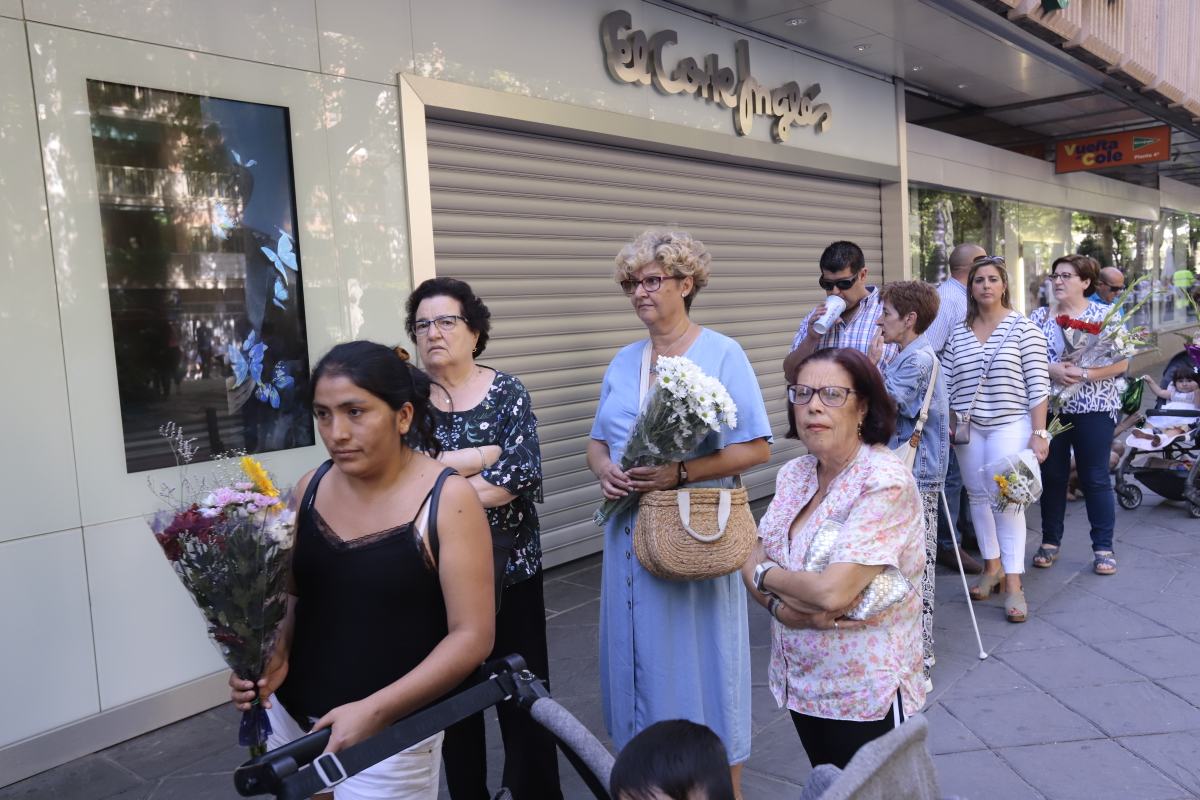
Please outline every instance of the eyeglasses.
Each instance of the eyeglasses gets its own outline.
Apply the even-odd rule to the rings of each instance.
[[[632,296],[640,284],[648,294],[659,290],[664,280],[678,279],[678,276],[648,276],[639,280],[630,279],[619,281],[621,288],[625,295]]]
[[[1064,282],[1077,277],[1074,273],[1065,273],[1057,272],[1050,275],[1050,280],[1054,282]]]
[[[1123,291],[1126,287],[1123,285],[1116,285],[1106,282],[1108,281],[1099,280],[1098,283],[1102,284],[1112,290],[1117,291]]]
[[[821,288],[826,291],[832,291],[835,287],[839,290],[843,291],[847,291],[853,287],[860,277],[857,272],[853,277],[834,280],[829,280],[821,276],[818,282]]]
[[[443,333],[449,333],[455,329],[459,321],[466,323],[468,319],[459,315],[443,315],[430,320],[421,319],[415,321],[413,326],[415,335],[420,336],[428,336],[431,325],[436,325],[438,330]]]
[[[988,265],[996,265],[1004,267],[1006,263],[1004,257],[1000,256],[985,256],[975,259],[972,263],[972,267],[978,267]]]
[[[833,408],[844,406],[849,395],[856,392],[852,389],[838,386],[829,386],[817,388],[801,384],[794,384],[787,387],[789,402],[798,405],[807,405],[815,395],[819,395],[823,405]]]

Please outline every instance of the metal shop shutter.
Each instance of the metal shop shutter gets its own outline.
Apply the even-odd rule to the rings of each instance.
[[[613,280],[613,259],[621,246],[648,227],[685,228],[708,246],[714,259],[710,284],[698,295],[692,310],[693,320],[738,340],[754,364],[776,437],[770,463],[743,476],[752,499],[772,494],[777,466],[803,452],[797,442],[782,438],[786,425],[782,366],[800,317],[824,298],[817,284],[819,254],[830,241],[847,238],[860,244],[876,275],[882,258],[880,189],[877,184],[856,183],[598,145],[586,142],[429,120],[428,139],[437,274],[467,280],[493,312],[492,336],[481,362],[518,376],[530,390],[539,427],[545,482],[545,503],[539,510],[545,551],[550,565],[600,550],[602,533],[590,520],[602,496],[585,463],[585,449],[605,368],[617,350],[646,333]]]

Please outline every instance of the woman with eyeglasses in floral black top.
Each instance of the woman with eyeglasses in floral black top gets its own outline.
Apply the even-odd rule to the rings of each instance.
[[[491,313],[466,282],[444,277],[427,280],[412,293],[407,302],[406,329],[416,345],[422,366],[435,382],[431,392],[436,437],[444,451],[438,458],[468,478],[485,506],[497,554],[507,557],[499,584],[494,657],[518,653],[537,676],[549,681],[539,527],[535,503],[541,501],[541,463],[536,421],[528,392],[515,376],[475,363],[488,341]],[[503,783],[516,798],[561,798],[555,745],[546,732],[525,713],[506,704],[497,708],[505,752]],[[482,713],[447,728],[443,751],[448,786],[453,800],[487,800],[486,743]]]

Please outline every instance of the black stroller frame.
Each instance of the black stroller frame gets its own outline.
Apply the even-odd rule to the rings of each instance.
[[[1138,508],[1143,500],[1143,493],[1141,488],[1129,480],[1130,475],[1156,493],[1168,499],[1187,502],[1189,514],[1194,518],[1200,518],[1200,432],[1192,432],[1189,437],[1192,444],[1186,446],[1174,441],[1157,450],[1146,450],[1127,448],[1115,471],[1114,490],[1120,507],[1130,510]],[[1188,472],[1166,467],[1136,467],[1131,465],[1135,457],[1158,454],[1164,461],[1171,462],[1186,456],[1192,459],[1193,463]],[[1192,417],[1200,420],[1200,412],[1181,409],[1156,409],[1141,413],[1148,419],[1156,417]]]
[[[543,682],[527,668],[520,655],[511,655],[482,665],[471,685],[397,722],[377,735],[335,754],[322,754],[330,735],[329,729],[311,733],[242,764],[234,773],[234,785],[241,796],[273,795],[281,800],[300,800],[330,789],[355,774],[419,742],[461,720],[500,702],[517,703],[553,735],[558,746],[598,800],[609,800],[608,785],[613,762],[612,754],[574,717],[551,697]]]

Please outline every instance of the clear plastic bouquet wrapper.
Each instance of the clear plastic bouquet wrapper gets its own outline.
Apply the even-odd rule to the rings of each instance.
[[[914,588],[911,582],[894,566],[888,566],[869,583],[855,607],[844,616],[849,619],[864,620],[877,615],[904,599]],[[837,542],[844,533],[844,523],[836,520],[826,520],[817,529],[805,555],[802,567],[805,572],[823,572],[830,562],[831,555]]]
[[[709,433],[719,430],[722,425],[732,428],[737,426],[736,405],[721,382],[705,373],[691,360],[681,357],[660,357],[657,362],[657,375],[645,404],[632,430],[619,465],[623,471],[638,466],[656,466],[683,459],[698,446]],[[632,493],[616,500],[606,500],[594,514],[593,521],[602,528],[613,514],[619,513],[638,501],[638,494]]]
[[[213,474],[193,483],[185,469],[195,455],[194,443],[173,422],[159,430],[169,442],[181,471],[179,488],[162,484],[154,490],[170,507],[151,516],[148,522],[166,558],[204,616],[209,634],[234,674],[255,682],[262,676],[276,641],[277,632],[287,610],[287,578],[295,527],[294,513],[261,464],[248,456],[232,454],[214,462]],[[256,698],[251,709],[244,712],[239,729],[239,743],[249,748],[252,757],[264,753],[271,728],[264,709]]]
[[[1002,458],[988,464],[981,468],[991,500],[992,510],[1001,513],[1011,511],[1018,512],[1038,500],[1042,492],[1042,486],[1039,463],[1031,449],[1024,449],[1013,455]]]
[[[1128,310],[1123,310],[1123,305],[1134,289],[1146,277],[1142,277],[1125,289],[1114,301],[1110,310],[1100,322],[1087,322],[1062,315],[1055,317],[1061,340],[1061,362],[1081,367],[1107,366],[1130,357],[1150,341],[1150,335],[1144,325],[1128,330],[1121,321],[1132,317],[1150,297],[1144,299]],[[1051,400],[1051,409],[1056,412],[1062,410],[1073,396],[1083,387],[1082,382],[1068,386],[1054,385]]]
[[[1040,464],[1031,449],[1026,448],[1013,455],[1002,458],[985,465],[980,469],[990,496],[992,509],[997,512],[1015,511],[1019,512],[1040,498],[1042,491]],[[1072,425],[1063,423],[1060,418],[1054,417],[1046,428],[1051,438],[1071,429]]]

